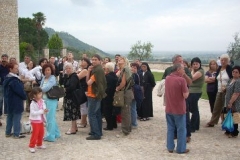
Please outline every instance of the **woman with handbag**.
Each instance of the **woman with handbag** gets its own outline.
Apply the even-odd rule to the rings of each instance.
[[[24,84],[24,89],[27,95],[26,106],[26,112],[30,112],[30,105],[31,101],[29,95],[30,91],[31,93],[33,82],[35,81],[35,77],[33,75],[31,71],[35,66],[36,65],[32,62],[34,61],[30,61],[27,65],[27,70],[24,70],[22,75],[20,77]]]
[[[77,74],[79,75],[77,75],[80,81],[81,90],[82,89],[83,89],[85,93],[86,91],[87,93],[87,85],[86,80],[87,72],[88,72],[87,70],[88,68],[91,64],[90,60],[88,58],[84,57],[83,59],[82,57],[81,63],[80,65],[82,70]],[[77,125],[78,128],[85,128],[87,125],[87,116],[88,112],[87,101],[86,102],[80,105],[81,120],[80,124]],[[81,98],[83,97],[78,97]]]
[[[206,127],[214,127],[218,122],[221,115],[222,111],[224,107],[225,102],[226,86],[230,78],[231,80],[232,76],[232,69],[230,65],[228,65],[228,64],[230,60],[229,56],[226,54],[224,54],[220,56],[221,64],[218,69],[215,78],[216,76],[215,82],[216,80],[215,87],[216,97],[212,114],[211,120],[207,123]]]
[[[64,121],[70,121],[72,122],[71,127],[65,134],[68,135],[76,134],[77,130],[77,125],[76,120],[80,119],[80,109],[75,100],[73,97],[74,97],[74,92],[78,87],[79,89],[79,80],[77,75],[74,71],[73,66],[71,63],[66,63],[64,69],[67,76],[67,77],[64,84],[65,92],[66,94],[64,98]]]
[[[52,65],[50,64],[44,64],[42,68],[42,72],[44,76],[43,76],[40,87],[41,87],[43,94],[43,98],[45,103],[48,110],[48,112],[46,116],[47,120],[47,126],[46,124],[47,132],[44,138],[45,141],[53,142],[57,140],[56,139],[60,137],[60,133],[58,125],[56,119],[56,110],[58,103],[58,99],[52,99],[48,98],[47,93],[52,87],[57,85],[57,81],[54,75],[54,70]]]
[[[124,57],[120,56],[118,59],[119,72],[116,74],[119,75],[117,84],[116,91],[119,91],[124,90],[124,106],[121,106],[121,114],[122,122],[121,124],[122,132],[124,135],[128,135],[131,131],[131,113],[130,108],[131,110],[131,104],[133,99],[133,95],[132,86],[130,86],[128,82],[132,78],[131,75],[132,75],[130,69],[129,65],[129,61]]]
[[[234,66],[232,70],[232,74],[233,78],[230,80],[226,86],[226,105],[227,109],[232,109],[233,115],[235,111],[236,114],[239,114],[240,110],[240,96],[239,98],[240,92],[240,66]],[[226,131],[225,134],[226,135],[230,138],[235,137],[237,137],[239,132],[238,129],[238,124],[235,122],[234,126],[234,130],[232,132]]]

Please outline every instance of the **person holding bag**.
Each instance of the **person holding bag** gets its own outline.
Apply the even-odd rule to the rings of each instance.
[[[123,135],[128,135],[131,131],[131,113],[130,108],[131,110],[131,104],[133,99],[133,95],[132,86],[130,85],[128,85],[129,79],[133,77],[130,76],[132,75],[130,69],[129,65],[129,61],[124,57],[120,56],[118,59],[119,70],[117,74],[118,75],[119,75],[117,84],[116,91],[124,90],[124,106],[121,107],[121,115],[122,121],[121,126]]]
[[[226,105],[227,109],[232,109],[233,115],[235,111],[236,112],[240,113],[240,96],[239,98],[240,92],[240,66],[234,66],[232,70],[232,75],[234,77],[230,80],[226,86]],[[232,126],[234,126],[234,130],[232,132],[226,131],[225,134],[226,135],[230,138],[235,137],[237,137],[239,132],[238,129],[238,124],[236,123]]]
[[[102,129],[107,130],[109,131],[114,129],[112,128],[117,128],[116,113],[117,110],[121,108],[117,107],[114,107],[113,104],[113,99],[117,82],[118,79],[116,75],[113,71],[114,71],[114,64],[111,62],[107,62],[109,63],[106,63],[104,68],[106,80],[107,82],[106,94],[108,95],[102,100],[103,107],[103,111],[107,124],[105,128]]]
[[[221,113],[224,107],[225,101],[225,88],[227,83],[232,77],[232,72],[231,74],[232,69],[230,65],[228,65],[228,64],[230,60],[229,56],[226,54],[224,54],[220,56],[221,61],[221,65],[218,69],[215,78],[216,84],[214,89],[217,94],[216,95],[216,99],[215,101],[213,110],[211,120],[207,123],[206,127],[214,127],[218,122],[221,115]]]
[[[58,99],[49,99],[47,95],[47,93],[52,87],[57,85],[57,81],[54,75],[54,70],[52,65],[48,63],[48,64],[43,65],[42,70],[43,75],[44,75],[41,82],[40,87],[42,89],[43,95],[43,99],[46,105],[47,110],[48,108],[48,113],[46,116],[47,122],[46,126],[47,130],[46,136],[44,138],[45,141],[53,142],[57,140],[56,139],[60,137],[60,133],[58,125],[56,119],[56,111],[58,103]]]
[[[73,65],[71,63],[67,63],[65,66],[65,71],[68,77],[66,79],[64,85],[65,90],[66,94],[64,98],[64,121],[72,121],[72,123],[71,128],[64,134],[69,135],[76,134],[77,130],[77,125],[76,120],[79,119],[80,119],[80,109],[75,100],[73,94],[75,93],[73,93],[78,87],[79,89],[79,80],[77,75],[74,71],[73,69]]]

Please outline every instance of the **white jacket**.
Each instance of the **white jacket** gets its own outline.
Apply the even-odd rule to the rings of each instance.
[[[164,79],[160,81],[157,92],[157,96],[162,97],[163,97],[163,106],[166,106],[165,99],[165,79]]]
[[[44,102],[43,103],[43,109],[40,109],[37,103],[37,101],[36,103],[33,99],[30,105],[30,112],[29,119],[32,120],[41,120],[42,117],[40,116],[43,115],[43,122],[46,122],[46,117],[44,113],[44,111],[46,108],[46,106]]]
[[[157,91],[157,96],[162,97],[163,94],[164,96],[165,90],[165,79],[164,79],[160,81]]]

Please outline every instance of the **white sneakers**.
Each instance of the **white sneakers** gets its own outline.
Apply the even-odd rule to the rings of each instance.
[[[35,153],[35,148],[29,148],[29,150],[31,153]]]
[[[37,146],[37,149],[46,149],[46,146],[44,145],[40,146]],[[29,148],[29,150],[31,153],[35,153],[36,149],[35,151],[35,148]]]
[[[46,146],[44,145],[40,146],[37,146],[38,149],[46,149]]]

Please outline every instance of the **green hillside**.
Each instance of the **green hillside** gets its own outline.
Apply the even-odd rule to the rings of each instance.
[[[55,29],[50,28],[46,28],[48,27],[44,28],[47,33],[48,33],[48,34],[50,38],[53,34],[57,33],[62,40],[63,41],[63,45],[64,47],[75,48],[73,49],[77,50],[81,52],[88,51],[92,52],[90,51],[95,51],[95,52],[103,57],[110,56],[111,58],[111,55],[95,47],[81,41],[75,37],[70,34],[66,32],[61,32],[63,31],[59,32],[54,30]]]

